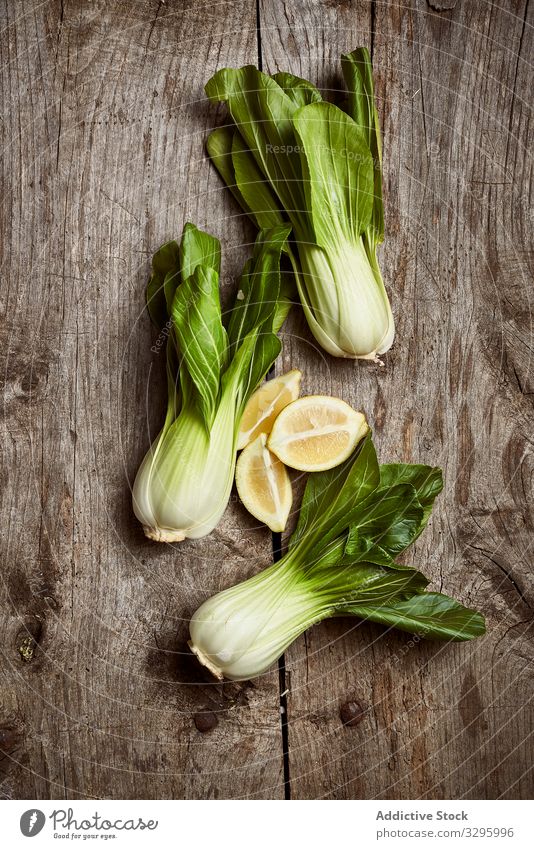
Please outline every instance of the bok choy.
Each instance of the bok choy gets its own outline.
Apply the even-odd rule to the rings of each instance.
[[[278,562],[246,581],[220,593],[203,603],[190,622],[191,648],[198,658],[217,678],[244,679],[256,676],[267,670],[296,638],[312,625],[329,617],[350,615],[395,627],[431,639],[468,640],[485,633],[484,619],[480,614],[439,593],[424,591],[429,581],[416,569],[396,563],[396,559],[420,534],[428,521],[435,497],[443,489],[440,469],[420,465],[398,464],[379,465],[372,440],[370,434],[342,466],[309,476],[296,529],[291,538],[287,554]]]
[[[380,131],[374,96],[372,69],[367,49],[361,48],[342,57],[342,68],[349,92],[344,110],[324,101],[313,84],[285,72],[269,76],[252,66],[218,71],[205,86],[211,102],[226,102],[233,124],[213,131],[207,141],[208,154],[239,203],[259,228],[290,222],[297,251],[289,250],[299,295],[310,329],[321,346],[334,356],[377,360],[392,344],[394,336],[393,317],[376,256],[377,247],[384,237]]]
[[[238,430],[244,407],[280,352],[281,344],[276,334],[290,306],[281,285],[280,259],[290,228],[283,225],[259,232],[252,257],[245,266],[229,321],[223,322],[219,293],[220,247],[218,240],[190,224],[186,224],[180,246],[173,241],[163,245],[153,258],[153,273],[147,289],[147,303],[151,317],[166,339],[168,404],[164,425],[140,466],[133,488],[133,507],[147,537],[159,541],[171,542],[206,536],[217,525],[228,502],[234,477]]]

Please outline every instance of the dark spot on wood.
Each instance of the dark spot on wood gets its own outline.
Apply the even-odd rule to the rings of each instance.
[[[399,298],[405,293],[406,287],[409,277],[409,272],[413,266],[413,259],[410,254],[408,246],[402,243],[398,255],[397,263],[391,278],[386,277],[386,286],[393,288]],[[399,233],[401,229],[401,221],[400,216],[394,216],[393,221],[396,232]],[[401,320],[404,317],[400,316]]]
[[[52,595],[59,576],[57,558],[52,548],[51,540],[45,527],[41,533],[39,544],[39,556],[40,580],[39,595],[46,594],[41,590],[45,590],[50,595]],[[64,505],[62,501],[59,512],[66,529],[70,529],[70,525],[65,521],[64,510]]]
[[[33,660],[35,644],[34,639],[30,636],[26,636],[22,641],[19,646],[18,650],[24,662],[30,662]]]
[[[211,731],[218,725],[218,720],[217,716],[213,711],[206,709],[207,710],[200,711],[194,714],[193,720],[196,727],[199,732],[204,733]]]
[[[475,447],[470,422],[470,412],[467,402],[463,402],[459,417],[457,436],[458,444],[458,468],[455,489],[455,493],[458,504],[465,506],[469,500],[471,475],[475,459]]]
[[[179,673],[181,681],[185,681],[200,682],[205,681],[213,684],[216,680],[209,670],[205,666],[199,662],[197,657],[193,653],[188,645],[189,637],[188,621],[194,610],[189,614],[184,614],[182,633],[178,635],[181,648],[181,652],[179,660]]]
[[[453,10],[456,6],[458,0],[427,0],[429,8],[437,12],[449,11]]]
[[[325,5],[332,8],[336,10],[345,10],[349,11],[352,7],[352,0],[326,0]]]
[[[15,755],[22,745],[23,737],[21,729],[14,727],[6,726],[0,728],[0,783],[6,778],[11,768],[15,762]]]
[[[463,355],[462,349],[461,338],[459,332],[455,332],[449,350],[449,389],[452,399],[456,396],[459,385]]]
[[[149,166],[150,162],[152,146],[152,131],[150,127],[143,133],[143,153],[145,166]]]
[[[25,611],[32,600],[32,593],[25,570],[19,567],[14,566],[11,571],[7,572],[4,579],[10,604],[15,612]]]
[[[312,712],[307,716],[307,720],[311,723],[317,728],[324,728],[328,723],[330,718],[328,712],[324,711],[325,712]]]
[[[395,743],[393,727],[396,718],[396,714],[394,704],[394,687],[391,670],[386,666],[373,683],[373,710],[378,726],[388,731],[391,738],[392,748]]]
[[[373,411],[373,421],[375,430],[381,430],[384,424],[387,408],[384,395],[378,383]]]
[[[360,724],[367,715],[368,709],[362,702],[355,700],[349,700],[341,705],[339,711],[340,718],[344,726],[349,727],[355,727]]]
[[[4,580],[8,602],[13,612],[19,615],[23,614],[28,617],[33,617],[38,621],[43,621],[49,609],[59,610],[59,605],[54,594],[55,585],[43,568],[37,570],[37,574],[28,574],[25,568],[14,566],[6,574]]]
[[[504,485],[511,491],[514,502],[523,516],[529,528],[533,528],[529,510],[523,511],[523,505],[530,502],[532,491],[531,475],[532,471],[532,454],[529,447],[529,442],[522,435],[513,433],[504,448],[502,458],[502,472]]]
[[[45,397],[49,371],[52,354],[46,350],[39,352],[28,350],[21,343],[9,352],[9,358],[5,371],[0,378],[0,385],[4,398],[2,413],[4,415],[10,412],[10,402],[27,404],[40,401]]]
[[[24,663],[31,663],[35,658],[36,652],[43,636],[44,626],[42,619],[36,617],[33,621],[29,622],[25,627],[19,630],[16,640],[17,649],[21,658]]]
[[[497,383],[496,389],[502,391],[508,389],[508,396],[516,399],[519,395],[531,407],[533,402],[534,388],[534,379],[530,359],[524,356],[522,335],[509,336],[503,335],[500,325],[496,328],[491,324],[487,327],[481,328],[483,344],[481,350]],[[518,324],[517,315],[513,317],[514,324]]]
[[[14,728],[0,728],[0,751],[6,754],[13,752],[21,743],[21,736],[20,731]]]
[[[36,390],[39,384],[39,375],[36,370],[30,367],[23,376],[20,385],[23,392],[31,394],[32,392]]]
[[[176,87],[176,81],[173,75],[169,73],[165,77],[163,91],[163,97],[166,106],[169,110],[173,108],[174,102],[174,94]]]
[[[187,654],[187,646],[177,641],[175,632],[159,632],[154,635],[155,647],[148,650],[146,661],[146,668],[148,676],[153,679],[155,684],[164,683],[171,681],[176,682],[178,678],[178,674],[182,653]]]
[[[253,681],[244,681],[242,682],[224,682],[221,686],[221,696],[227,707],[241,707],[249,704],[249,697],[255,689]]]
[[[493,603],[498,596],[505,598],[511,591],[519,598],[512,602],[514,608],[520,603],[524,604],[532,612],[534,602],[529,598],[528,587],[524,588],[515,578],[513,568],[507,561],[505,557],[492,551],[486,551],[483,547],[468,543],[472,553],[480,560],[480,568],[485,570],[486,580],[493,590]],[[488,567],[488,563],[497,568],[496,572],[492,567]]]
[[[477,682],[472,672],[468,672],[463,680],[460,698],[458,705],[460,715],[465,728],[471,736],[476,735],[481,727],[481,722],[484,722],[483,727],[485,728],[483,704]]]
[[[427,788],[432,785],[431,777],[429,774],[429,761],[426,743],[426,736],[420,733],[413,741],[411,756],[411,768],[413,773],[413,777],[419,788],[419,795],[423,796]]]
[[[414,424],[414,413],[411,411],[405,416],[402,430],[403,452],[403,461],[408,463],[413,462],[413,446]]]

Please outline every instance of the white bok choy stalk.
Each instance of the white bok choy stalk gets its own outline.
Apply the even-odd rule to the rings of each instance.
[[[292,261],[299,295],[310,329],[321,346],[333,356],[376,360],[391,347],[394,336],[394,321],[375,252],[384,235],[381,164],[382,160],[379,122],[375,104],[371,61],[364,47],[342,57],[342,66],[349,93],[343,109],[324,101],[313,84],[285,72],[269,76],[252,66],[218,71],[206,84],[206,93],[213,102],[226,101],[234,125],[215,129],[208,138],[207,149],[212,161],[244,210],[260,228],[290,221],[297,249],[288,250]]]
[[[228,323],[223,322],[219,293],[220,246],[218,240],[186,223],[180,247],[174,240],[164,245],[153,257],[153,273],[147,289],[147,304],[152,319],[166,337],[168,402],[165,424],[141,464],[133,488],[133,509],[147,537],[157,541],[174,542],[208,535],[218,523],[228,503],[234,478],[237,436],[242,413],[249,397],[264,377],[280,351],[281,343],[276,335],[288,311],[290,303],[281,284],[280,259],[290,228],[284,225],[259,232],[252,257],[245,266]]]
[[[425,591],[428,581],[418,570],[395,562],[396,557],[414,541],[426,525],[436,496],[442,488],[441,470],[427,466],[400,464],[378,465],[372,440],[369,434],[351,457],[339,467],[309,476],[296,529],[290,540],[288,552],[281,560],[243,583],[219,593],[202,604],[191,620],[189,645],[197,657],[217,678],[248,679],[265,672],[297,637],[313,624],[333,616],[352,615],[414,633],[429,639],[468,640],[485,633],[483,616],[444,595]]]

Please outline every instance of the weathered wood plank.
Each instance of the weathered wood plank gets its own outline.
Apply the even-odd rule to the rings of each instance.
[[[272,541],[234,504],[210,539],[181,547],[158,546],[145,540],[131,513],[129,484],[164,412],[162,357],[149,350],[155,339],[144,309],[144,291],[151,253],[166,239],[178,236],[186,219],[208,228],[225,241],[225,279],[229,283],[246,255],[242,225],[203,153],[203,141],[213,114],[203,95],[203,82],[221,65],[257,61],[255,3],[108,2],[38,2],[3,3],[0,39],[3,109],[2,291],[4,404],[2,411],[2,643],[4,657],[0,690],[0,736],[13,760],[2,760],[2,795],[19,798],[278,797],[283,792],[277,673],[267,675],[252,685],[219,686],[210,681],[185,651],[188,617],[204,597],[244,576],[256,559],[269,560]],[[219,725],[207,735],[196,730],[194,714],[206,707],[216,713]]]
[[[0,783],[3,795],[23,798],[281,796],[282,772],[276,672],[250,685],[219,687],[205,678],[184,651],[187,616],[206,595],[244,577],[254,563],[270,558],[270,539],[235,504],[210,540],[170,550],[145,542],[131,515],[128,485],[162,415],[162,376],[142,300],[150,253],[191,218],[225,240],[227,280],[240,266],[249,232],[205,159],[201,143],[213,115],[204,102],[201,85],[216,67],[256,60],[255,3],[141,3],[24,3],[4,5],[0,40],[3,96],[2,315],[4,402],[2,412],[3,662],[0,706]],[[306,325],[294,315],[282,367],[303,367],[306,391],[332,392],[365,408],[372,419],[382,457],[443,463],[448,487],[413,557],[442,589],[486,610],[489,637],[473,646],[427,646],[370,626],[341,621],[317,627],[288,653],[290,772],[294,797],[531,796],[531,687],[524,675],[532,656],[532,586],[527,564],[533,521],[525,505],[531,485],[532,381],[529,297],[532,257],[528,189],[530,177],[527,64],[533,46],[520,1],[509,14],[488,4],[467,4],[407,5],[309,2],[260,4],[263,59],[268,70],[289,67],[328,88],[339,87],[338,54],[362,42],[374,47],[385,139],[388,236],[382,259],[398,324],[398,339],[384,370],[327,359],[310,344]],[[338,708],[350,699],[369,707],[360,725],[343,729]],[[204,706],[218,714],[219,726],[203,736],[192,718]]]
[[[305,372],[304,391],[334,393],[368,412],[381,458],[442,464],[447,482],[431,523],[409,558],[433,578],[433,586],[485,611],[489,634],[474,644],[423,644],[377,627],[346,620],[326,623],[313,629],[286,653],[291,793],[296,798],[462,798],[531,798],[534,718],[532,677],[526,674],[534,656],[532,633],[534,594],[531,569],[532,511],[532,332],[531,328],[532,224],[529,196],[532,174],[528,149],[531,109],[528,61],[532,62],[532,9],[525,21],[526,4],[517,0],[503,9],[489,3],[469,3],[431,4],[290,2],[261,3],[262,47],[266,71],[288,68],[327,89],[339,87],[339,53],[363,43],[372,48],[384,137],[387,228],[382,265],[397,322],[397,338],[383,369],[368,364],[333,361],[314,349],[301,316],[287,329],[281,370],[299,367]],[[339,708],[349,701],[361,702],[367,713],[355,727],[343,727]]]

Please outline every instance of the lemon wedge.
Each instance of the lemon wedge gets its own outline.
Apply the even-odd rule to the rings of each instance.
[[[237,449],[241,450],[255,440],[260,433],[269,434],[273,424],[281,410],[294,400],[298,398],[300,389],[301,371],[294,369],[285,374],[265,382],[250,398],[245,408],[242,418],[238,436]]]
[[[365,416],[360,412],[356,411],[339,398],[327,396],[313,395],[300,398],[287,405],[276,418],[267,444],[270,451],[289,467],[303,471],[324,471],[335,467],[349,457],[360,440],[365,436],[369,429]]]
[[[292,492],[291,483],[285,465],[266,447],[267,437],[263,432],[240,454],[236,467],[236,485],[239,496],[244,506],[255,518],[264,523],[273,531],[280,532],[285,529],[292,503]]]

